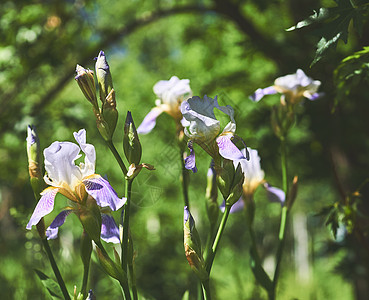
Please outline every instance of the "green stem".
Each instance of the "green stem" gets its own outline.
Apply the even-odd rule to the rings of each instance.
[[[211,300],[210,288],[209,283],[209,278],[208,280],[202,281],[201,286],[202,284],[202,288],[204,300]]]
[[[273,280],[273,291],[272,295],[270,295],[274,297],[269,299],[274,299],[277,285],[280,273],[280,266],[283,254],[285,242],[285,235],[287,226],[288,208],[287,206],[283,206],[281,214],[280,228],[278,237],[279,241],[276,257],[276,265]],[[285,203],[287,203],[288,191],[287,169],[286,146],[286,138],[284,135],[281,139],[281,160],[282,176],[283,190],[285,193]]]
[[[109,148],[114,156],[120,167],[124,175],[125,177],[127,173],[127,168],[126,168],[124,163],[121,157],[115,147],[112,141],[106,141],[107,144]]]
[[[126,300],[131,300],[131,296],[129,287],[127,278],[126,276],[125,280],[118,280],[123,290],[125,297]],[[110,259],[108,254],[101,242],[102,241],[97,242],[96,240],[95,242],[97,246],[98,246],[101,251],[103,255]]]
[[[183,156],[184,152],[181,148],[181,144],[180,146],[180,158],[182,169],[182,190],[184,199],[184,203],[188,208],[189,210],[189,199],[188,194],[189,176],[188,171],[185,167],[184,159]]]
[[[63,279],[61,275],[53,255],[51,251],[51,249],[46,238],[43,238],[42,241],[43,245],[48,257],[52,268],[60,288],[63,294],[65,300],[66,299],[70,299],[70,297],[67,290]]]
[[[128,257],[128,247],[129,225],[130,208],[131,196],[131,192],[132,184],[133,180],[128,180],[127,178],[125,186],[125,194],[127,198],[127,200],[125,206],[124,211],[122,211],[122,215],[124,212],[123,223],[123,235],[121,243],[121,247],[122,267],[123,271],[127,273]],[[121,220],[122,222],[122,217]]]
[[[85,299],[87,295],[87,286],[89,273],[89,269],[92,250],[92,242],[90,238],[86,232],[84,231],[81,238],[81,257],[83,264],[84,268],[82,284],[81,292],[79,292],[83,295],[83,299]]]
[[[134,300],[136,300],[138,299],[137,288],[135,277],[135,274],[133,264],[129,264],[129,270],[131,281],[131,286],[133,297]]]
[[[224,230],[230,211],[231,207],[231,205],[227,205],[226,204],[224,213],[215,238],[211,250],[205,260],[205,264],[206,270],[210,276],[210,274],[212,266],[220,240]]]

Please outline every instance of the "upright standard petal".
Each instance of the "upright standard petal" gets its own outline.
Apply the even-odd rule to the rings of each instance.
[[[102,221],[101,234],[101,239],[109,243],[113,243],[117,244],[120,243],[119,235],[119,231],[118,227],[115,222],[113,217],[106,214],[101,214]]]
[[[158,82],[154,85],[153,90],[159,99],[161,99],[162,103],[170,105],[178,105],[178,103],[186,97],[190,96],[192,92],[188,82],[191,82],[187,79],[180,80],[177,76],[173,76],[168,80],[162,80]]]
[[[217,105],[216,97],[213,99],[205,95],[203,99],[197,96],[191,98],[186,101],[182,102],[181,107],[181,111],[185,119],[190,122],[189,128],[185,128],[185,134],[192,139],[198,142],[202,142],[206,143],[214,139],[219,134],[220,128],[220,122],[215,118],[214,109]]]
[[[184,160],[185,164],[185,168],[194,172],[192,173],[196,173],[197,171],[196,163],[195,158],[195,152],[193,146],[193,142],[189,140],[188,145],[187,145],[190,151],[190,155],[185,158]]]
[[[81,166],[82,176],[85,177],[94,174],[95,172],[96,154],[94,146],[91,144],[87,144],[86,141],[86,129],[82,129],[77,132],[73,133],[75,139],[84,153],[85,155],[85,161],[84,165]]]
[[[59,227],[63,225],[65,221],[67,216],[73,211],[71,210],[64,210],[60,213],[59,213],[47,229],[46,232],[47,239],[53,239],[57,238],[58,234],[58,231]]]
[[[69,142],[59,142],[57,141],[52,143],[49,147],[44,150],[45,163],[45,167],[48,177],[51,181],[47,183],[56,187],[62,187],[67,185],[73,190],[75,186],[79,184],[82,178],[82,174],[80,168],[75,165],[74,161],[80,157],[79,153],[80,149],[76,144]]]
[[[231,140],[231,136],[229,135],[220,135],[216,140],[217,144],[219,148],[219,154],[223,157],[232,161],[237,160],[245,159],[246,161],[246,158],[240,150],[235,146]]]
[[[48,214],[53,210],[55,197],[58,191],[58,189],[53,187],[49,187],[44,190],[41,194],[42,196],[37,205],[26,227],[29,230],[41,220],[41,218]]]
[[[95,174],[84,179],[83,182],[85,186],[87,193],[95,199],[97,204],[101,207],[110,207],[114,211],[115,211],[122,207],[125,203],[127,199],[125,198],[120,199],[117,194],[108,181],[99,175]]]
[[[146,134],[152,131],[156,124],[156,119],[163,111],[159,108],[155,107],[146,115],[144,119],[140,125],[137,129],[137,133],[142,134]]]

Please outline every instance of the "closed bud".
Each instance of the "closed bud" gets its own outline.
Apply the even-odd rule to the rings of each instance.
[[[234,176],[231,187],[231,191],[225,201],[227,205],[231,206],[239,200],[243,193],[243,191],[244,175],[242,171],[241,164],[239,163],[236,168]]]
[[[116,90],[112,89],[107,96],[104,103],[103,102],[102,111],[102,116],[106,123],[108,128],[110,138],[111,137],[112,137],[115,130],[118,118],[118,112],[116,108],[115,91]]]
[[[34,126],[30,125],[28,125],[27,130],[27,152],[28,158],[29,172],[30,178],[35,178],[42,179],[41,165],[40,156],[40,146],[39,139]]]
[[[94,107],[94,108],[98,110],[98,107],[96,95],[96,90],[94,78],[93,71],[86,69],[79,65],[77,65],[76,69],[77,75],[75,76],[75,80],[76,80],[81,90],[86,98]]]
[[[97,114],[96,117],[96,121],[97,127],[101,135],[105,141],[111,141],[112,139],[112,134],[109,128],[109,126],[107,122],[102,118],[100,114]]]
[[[204,281],[208,279],[208,274],[206,271],[204,260],[201,251],[201,243],[200,238],[197,231],[195,227],[195,223],[193,218],[189,211],[187,205],[184,208],[184,242],[185,254],[191,268],[201,281]]]
[[[95,70],[96,68],[96,75],[99,86],[100,94],[100,99],[103,103],[104,104],[106,100],[107,97],[113,88],[112,77],[111,75],[109,66],[105,55],[103,51],[101,51],[96,59]]]
[[[82,224],[84,229],[90,238],[96,243],[100,242],[101,228],[102,223],[100,210],[96,203],[96,201],[90,196],[88,196],[86,202],[86,206],[80,206],[80,210],[78,212],[78,216]]]
[[[234,177],[235,171],[233,163],[231,160],[223,159],[222,161],[222,165],[220,166],[216,166],[216,170],[217,180],[218,187],[223,196],[224,199],[226,199],[230,193],[232,186],[232,182]]]
[[[128,111],[124,127],[124,129],[123,146],[125,155],[127,159],[130,164],[135,163],[133,164],[138,165],[141,159],[142,151],[141,145],[139,139],[135,125],[133,121],[132,116],[130,111]]]

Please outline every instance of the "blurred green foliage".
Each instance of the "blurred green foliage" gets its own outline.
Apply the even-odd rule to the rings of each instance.
[[[51,277],[52,273],[35,230],[26,231],[25,227],[36,204],[28,180],[25,139],[27,124],[35,124],[43,149],[54,141],[73,140],[72,132],[86,127],[88,142],[95,144],[97,155],[97,173],[107,176],[119,195],[123,196],[124,186],[119,168],[98,133],[90,104],[85,100],[73,78],[76,64],[92,69],[99,50],[104,50],[109,60],[117,97],[117,108],[120,114],[114,139],[122,154],[123,123],[126,111],[130,110],[137,127],[154,104],[153,85],[160,80],[167,80],[173,75],[190,79],[194,95],[219,96],[220,102],[234,107],[238,133],[250,147],[258,149],[268,182],[281,187],[279,152],[279,144],[270,127],[270,107],[279,101],[278,96],[271,96],[256,104],[247,98],[256,88],[270,86],[276,77],[295,72],[300,67],[310,76],[322,82],[321,90],[327,96],[315,102],[306,102],[288,140],[289,176],[299,175],[299,193],[293,210],[308,217],[310,275],[307,281],[295,276],[297,267],[294,263],[294,236],[292,229],[288,232],[287,247],[278,294],[280,299],[366,299],[361,295],[367,295],[369,272],[367,226],[369,190],[365,185],[360,191],[359,216],[353,234],[341,241],[335,241],[325,226],[325,218],[315,216],[324,207],[346,198],[368,177],[369,127],[369,95],[367,69],[367,48],[338,65],[341,60],[369,45],[368,23],[362,23],[362,37],[355,35],[348,24],[349,36],[347,45],[337,43],[337,49],[322,59],[310,70],[309,65],[315,55],[315,45],[321,37],[308,27],[291,33],[284,30],[334,1],[305,0],[301,1],[174,0],[138,1],[87,0],[47,1],[5,0],[0,3],[0,256],[0,289],[4,299],[49,299],[33,270],[38,268]],[[156,166],[154,173],[143,170],[133,185],[132,234],[135,243],[138,292],[148,299],[180,299],[189,286],[194,287],[194,279],[185,257],[183,247],[183,203],[179,179],[181,167],[175,137],[175,126],[170,117],[162,114],[151,134],[140,137],[143,150],[142,161]],[[249,267],[248,242],[243,214],[235,214],[230,217],[213,269],[211,287],[217,299],[265,299],[264,291],[256,285]],[[51,244],[69,290],[80,286],[82,267],[79,257],[79,241],[82,231],[77,218],[71,215],[60,231],[60,237]],[[280,209],[278,204],[267,202],[263,193],[257,193],[255,227],[262,258],[267,266],[275,252]],[[203,242],[208,226],[205,209],[206,173],[210,159],[197,148],[198,173],[190,175],[190,195],[191,211]],[[120,297],[120,286],[104,274],[94,257],[89,285],[100,300]],[[58,210],[65,206],[65,199],[58,195],[54,212],[45,219],[49,225]]]

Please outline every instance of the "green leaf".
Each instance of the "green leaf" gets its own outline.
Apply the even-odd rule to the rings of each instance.
[[[309,26],[314,24],[318,24],[318,28],[317,33],[319,34],[320,38],[317,44],[317,48],[315,56],[311,66],[320,60],[324,56],[328,49],[333,48],[337,45],[338,41],[341,40],[346,44],[348,40],[348,28],[351,21],[353,21],[353,25],[358,34],[362,33],[363,22],[367,16],[368,8],[368,1],[354,2],[351,0],[335,0],[337,6],[330,8],[320,8],[318,12],[314,11],[314,14],[304,20],[299,22],[286,31],[290,31]]]
[[[52,298],[53,299],[63,299],[63,296],[59,286],[54,280],[50,278],[40,270],[34,269],[34,270],[41,282],[48,292]]]
[[[258,255],[259,254],[255,253],[255,249],[250,248],[250,262],[251,268],[255,277],[259,283],[263,286],[265,290],[270,291],[273,289],[273,284],[271,280],[261,265],[259,258],[258,260]]]

